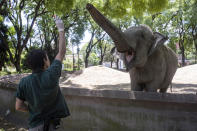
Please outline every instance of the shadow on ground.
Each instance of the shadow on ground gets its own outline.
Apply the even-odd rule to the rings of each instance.
[[[94,85],[95,88],[93,89],[104,90],[130,90],[130,84],[128,83],[125,84],[125,83],[120,84],[122,83],[114,85]]]
[[[178,90],[182,92],[186,92],[197,93],[197,84],[193,84],[179,83],[173,83],[172,85],[175,90],[177,89]]]

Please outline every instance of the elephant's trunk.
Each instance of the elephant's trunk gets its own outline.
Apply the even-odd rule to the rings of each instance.
[[[115,45],[117,48],[118,52],[124,52],[128,51],[129,48],[127,40],[124,35],[122,31],[119,29],[106,18],[91,4],[87,4],[87,6],[86,7],[89,12],[96,23],[104,30],[105,30],[112,39],[114,41]]]

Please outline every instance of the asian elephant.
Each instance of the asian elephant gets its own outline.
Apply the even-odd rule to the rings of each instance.
[[[177,69],[178,61],[175,53],[163,43],[169,38],[157,32],[153,32],[148,26],[142,25],[135,27],[131,27],[123,32],[119,29],[113,24],[104,16],[91,4],[87,4],[86,8],[89,12],[94,20],[101,28],[107,32],[114,42],[118,52],[122,54],[127,71],[129,71],[131,83],[131,91],[141,91],[156,92],[159,88],[159,92],[164,93],[166,92],[169,85],[170,85],[174,75]]]

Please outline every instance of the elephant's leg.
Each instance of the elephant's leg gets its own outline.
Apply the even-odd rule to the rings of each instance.
[[[158,86],[159,86],[157,82],[153,82],[146,84],[145,89],[145,91],[150,92],[157,92],[157,90]]]
[[[161,93],[166,93],[166,92],[168,88],[162,88],[158,91]]]
[[[157,89],[153,88],[146,88],[146,91],[149,92],[157,92]]]
[[[141,85],[135,82],[132,82],[131,85],[131,90],[134,91],[143,91],[143,87],[141,87]]]
[[[132,75],[133,73],[134,72],[130,72],[131,88],[131,91],[142,91],[143,89],[138,82],[138,78],[137,80],[138,76],[134,75],[136,76]]]
[[[165,81],[162,85],[159,91],[161,93],[166,93],[171,81],[172,80],[167,80],[169,81]]]

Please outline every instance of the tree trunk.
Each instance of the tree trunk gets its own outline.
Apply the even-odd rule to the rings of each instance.
[[[182,57],[181,64],[182,67],[185,66],[185,51],[183,43],[183,40],[179,40],[179,44],[181,52],[181,57],[182,55],[181,59]]]
[[[193,43],[195,44],[195,63],[197,63],[197,41]]]
[[[75,57],[73,52],[73,71],[77,70],[75,68]]]
[[[114,58],[115,57],[112,57],[110,63],[111,61],[111,69],[113,64]]]
[[[85,61],[85,68],[89,67],[88,66],[88,58],[86,56]]]
[[[182,61],[182,66],[185,66],[185,52],[184,48],[181,49]]]
[[[116,63],[117,69],[119,69],[119,61],[118,57]]]
[[[112,67],[113,61],[111,61],[111,69]]]
[[[20,63],[21,59],[20,55],[16,57],[16,59],[15,64],[14,64],[17,72],[21,72],[21,70]]]
[[[99,65],[102,65],[103,63],[103,56],[100,57]]]
[[[88,60],[90,53],[91,50],[86,51],[88,50],[86,50],[85,61],[85,68],[89,67],[88,66]]]
[[[15,65],[16,69],[17,72],[21,72],[20,62],[19,64],[18,61]]]
[[[77,50],[78,60],[78,70],[80,70],[80,67],[79,58],[80,60],[79,55],[79,46]]]

